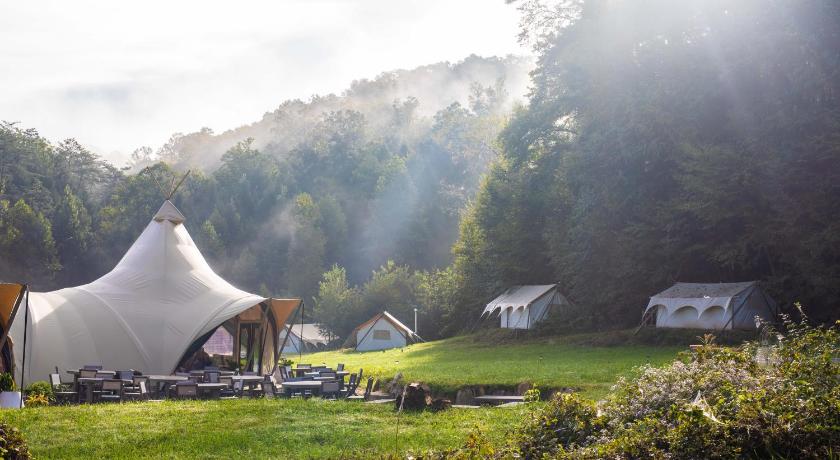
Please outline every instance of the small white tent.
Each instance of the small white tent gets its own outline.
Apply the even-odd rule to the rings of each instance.
[[[568,300],[560,293],[557,284],[548,285],[530,285],[514,286],[508,289],[489,303],[487,305],[482,313],[482,318],[489,317],[498,312],[500,319],[500,328],[523,329],[532,329],[540,321],[546,318],[553,306],[569,305]]]
[[[178,364],[199,348],[219,326],[225,327],[234,337],[234,349],[246,355],[249,370],[270,370],[276,364],[277,345],[274,339],[292,311],[300,305],[300,299],[270,299],[239,290],[217,275],[202,256],[183,224],[186,219],[168,199],[112,271],[89,284],[45,293],[30,292],[26,310],[22,305],[10,327],[9,335],[13,343],[16,374],[23,376],[27,382],[44,379],[57,367],[62,370],[82,367],[87,364],[100,364],[112,369],[134,369],[151,374],[167,374],[173,372]],[[24,328],[26,322],[26,364],[22,364]]]
[[[406,346],[408,344],[423,341],[418,335],[386,311],[383,311],[353,330],[344,346],[351,347],[358,351],[366,351],[381,350]]]
[[[777,312],[777,305],[756,282],[706,284],[694,283],[678,283],[652,297],[643,315],[643,323],[653,324],[657,327],[674,328],[725,329],[752,329],[756,328],[755,317],[758,316],[765,320],[773,320]]]
[[[281,354],[293,354],[313,352],[324,349],[330,343],[330,338],[322,332],[319,324],[311,323],[287,325],[280,332],[278,339],[278,343],[281,347]]]

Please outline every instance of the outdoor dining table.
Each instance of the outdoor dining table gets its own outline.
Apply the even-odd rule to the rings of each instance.
[[[98,384],[101,384],[105,378],[86,377],[84,378],[77,378],[76,380],[78,385],[85,388],[85,402],[89,404],[92,403],[94,387]]]
[[[208,394],[212,398],[219,398],[220,394],[223,389],[227,388],[227,384],[223,383],[198,383],[197,386],[199,391],[203,392],[204,394]]]
[[[79,380],[80,371],[85,369],[69,369],[65,372],[73,376],[74,381],[73,386],[74,391],[80,391],[79,385],[78,378]],[[98,370],[95,372],[102,374],[109,374],[113,376],[116,375],[116,371],[104,370]]]
[[[166,395],[166,390],[170,384],[188,380],[188,378],[184,376],[170,375],[147,375],[151,389],[152,387],[158,395]]]
[[[322,386],[323,381],[315,380],[309,380],[307,381],[290,381],[282,383],[282,390],[286,396],[291,396],[292,390],[304,390],[306,389],[313,390],[313,393],[320,393]]]

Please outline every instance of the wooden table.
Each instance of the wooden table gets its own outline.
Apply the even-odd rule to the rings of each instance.
[[[293,381],[285,382],[281,383],[283,391],[286,396],[291,396],[292,390],[303,390],[307,389],[312,390],[316,394],[320,392],[322,385],[323,381],[311,380],[313,381]]]
[[[474,398],[475,402],[482,404],[498,405],[499,404],[514,402],[524,402],[524,396],[510,395],[486,395],[484,396],[478,396]]]

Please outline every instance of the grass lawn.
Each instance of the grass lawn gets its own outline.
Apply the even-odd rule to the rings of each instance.
[[[377,405],[343,401],[329,402],[318,400],[247,400],[153,402],[29,408],[18,410],[0,410],[0,419],[21,429],[34,455],[38,458],[360,458],[395,452],[396,415],[391,405]],[[400,452],[462,446],[469,432],[478,426],[490,439],[500,442],[509,428],[517,426],[528,409],[519,405],[511,408],[453,409],[439,413],[403,413],[400,424]]]
[[[402,372],[406,380],[427,382],[436,392],[454,393],[457,389],[469,385],[502,386],[511,387],[528,380],[541,388],[575,388],[590,398],[599,398],[605,395],[618,376],[629,374],[635,366],[647,363],[660,365],[673,360],[678,351],[685,350],[686,346],[660,346],[628,345],[606,346],[576,345],[559,338],[544,338],[521,343],[512,341],[494,344],[492,338],[475,339],[474,335],[411,345],[403,349],[368,352],[357,352],[342,350],[303,355],[302,362],[334,366],[343,362],[352,373],[363,367],[365,374],[390,380],[398,372]],[[293,355],[292,359],[298,362],[298,355]]]

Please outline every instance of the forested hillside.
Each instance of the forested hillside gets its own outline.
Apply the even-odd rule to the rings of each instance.
[[[685,2],[662,1],[564,2],[555,10],[532,10],[526,1],[526,37],[530,33],[539,57],[529,106],[515,115],[501,136],[504,147],[463,222],[455,250],[456,306],[452,323],[466,324],[490,295],[510,283],[559,282],[579,307],[564,320],[569,326],[637,324],[649,296],[677,281],[705,282],[763,280],[783,306],[801,300],[813,317],[836,318],[840,309],[840,203],[840,4],[833,1],[762,0]],[[546,31],[545,24],[572,24]]]
[[[814,318],[837,318],[840,301],[840,4],[829,0],[764,0],[685,2],[651,1],[564,1],[552,9],[537,1],[518,2],[524,18],[522,39],[531,42],[538,58],[526,106],[513,104],[531,64],[528,60],[470,58],[456,65],[439,64],[354,83],[345,94],[286,102],[258,122],[217,135],[209,130],[174,137],[161,149],[139,148],[129,169],[117,170],[70,140],[54,146],[33,132],[5,123],[0,132],[0,277],[30,282],[42,289],[90,281],[112,266],[162,202],[153,175],[165,182],[189,168],[194,172],[174,200],[188,218],[187,227],[216,270],[244,288],[269,294],[304,296],[310,314],[339,336],[383,308],[409,323],[414,306],[420,309],[420,333],[427,338],[455,333],[472,324],[487,301],[510,284],[559,282],[576,307],[554,317],[553,327],[577,329],[636,325],[649,296],[676,281],[701,282],[760,280],[784,307],[801,300]]]
[[[347,269],[348,283],[364,284],[374,272],[393,281],[355,306],[348,322],[384,307],[404,315],[411,309],[421,271],[444,267],[451,263],[451,247],[457,237],[460,212],[478,188],[480,177],[497,154],[496,140],[516,100],[522,100],[532,60],[517,58],[482,58],[474,56],[455,64],[444,63],[383,74],[375,79],[354,82],[346,93],[285,102],[256,123],[217,135],[208,130],[174,137],[160,149],[139,148],[130,167],[119,171],[72,140],[53,145],[33,130],[4,122],[0,131],[0,278],[31,283],[38,290],[89,282],[109,270],[146,225],[163,200],[155,179],[167,185],[190,168],[192,174],[173,200],[187,217],[187,227],[214,269],[243,288],[267,294],[300,296],[310,301],[317,292],[322,274],[336,264]]]

